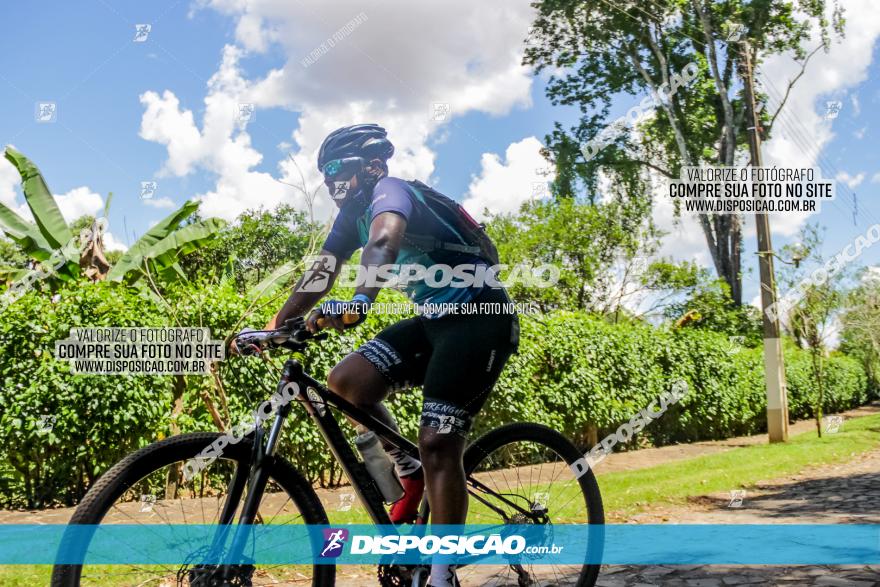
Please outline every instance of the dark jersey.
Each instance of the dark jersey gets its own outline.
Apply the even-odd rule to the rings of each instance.
[[[410,282],[401,289],[417,304],[444,304],[464,303],[472,300],[482,291],[484,280],[472,276],[482,274],[487,264],[478,256],[461,254],[447,255],[448,261],[435,252],[431,255],[417,246],[415,240],[407,242],[406,235],[430,235],[441,241],[454,242],[460,238],[453,228],[431,211],[406,182],[400,178],[386,177],[377,182],[371,197],[356,197],[342,207],[324,244],[323,248],[344,261],[349,259],[354,251],[364,246],[368,240],[370,224],[377,215],[387,212],[398,214],[407,220],[406,232],[396,261],[397,265],[421,265],[428,269],[424,278]],[[473,271],[456,274],[452,267],[473,266]],[[438,317],[445,312],[426,312],[425,317]]]

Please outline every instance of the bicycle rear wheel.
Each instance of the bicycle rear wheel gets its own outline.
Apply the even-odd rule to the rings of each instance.
[[[542,425],[529,423],[514,423],[490,431],[469,446],[464,457],[464,466],[471,490],[489,503],[484,503],[472,496],[469,503],[467,524],[604,524],[604,513],[599,487],[591,470],[578,477],[569,466],[584,455],[561,433]],[[574,585],[578,587],[593,587],[600,569],[600,564],[548,565],[521,564],[504,566],[474,564],[462,568],[457,572],[462,584],[483,585],[494,587],[505,585]],[[601,532],[590,533],[590,554],[601,553]],[[521,509],[530,512],[541,511],[540,521],[522,514]]]
[[[235,472],[241,469],[246,473],[250,467],[252,443],[247,439],[226,446],[221,457],[187,482],[182,474],[183,465],[213,443],[220,435],[216,433],[195,433],[172,437],[146,447],[128,456],[105,473],[89,491],[71,519],[70,524],[143,524],[145,533],[158,524],[218,524]],[[234,580],[229,583],[215,582],[221,566],[199,567],[160,565],[55,565],[52,577],[52,587],[156,585],[267,585],[271,584],[329,586],[335,583],[335,566],[310,564],[242,567],[234,569]],[[328,524],[326,512],[312,487],[287,461],[276,457],[269,462],[269,481],[260,502],[256,524]],[[304,553],[303,560],[309,560],[310,545],[290,544],[291,548]],[[235,521],[244,501],[243,497],[237,502]]]

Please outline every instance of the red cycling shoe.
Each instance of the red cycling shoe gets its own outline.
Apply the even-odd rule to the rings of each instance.
[[[415,522],[418,515],[419,509],[424,491],[424,476],[420,467],[416,472],[400,479],[405,492],[403,497],[391,505],[389,516],[392,523],[397,524],[407,523],[411,524]]]

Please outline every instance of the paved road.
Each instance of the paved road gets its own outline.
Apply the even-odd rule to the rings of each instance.
[[[698,500],[681,509],[658,509],[638,516],[633,520],[642,523],[716,523],[720,524],[847,523],[880,524],[880,449],[856,457],[847,463],[825,467],[762,485],[746,494],[740,508],[730,508],[730,495],[714,495]],[[658,566],[652,567],[604,566],[598,587],[709,587],[775,585],[862,587],[880,586],[880,567],[774,566],[754,567],[732,566]]]

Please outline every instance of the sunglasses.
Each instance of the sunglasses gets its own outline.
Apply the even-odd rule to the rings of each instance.
[[[322,171],[326,181],[330,181],[342,179],[349,179],[357,173],[361,171],[364,165],[364,159],[360,157],[348,157],[350,158],[337,159],[329,161],[323,166]]]

